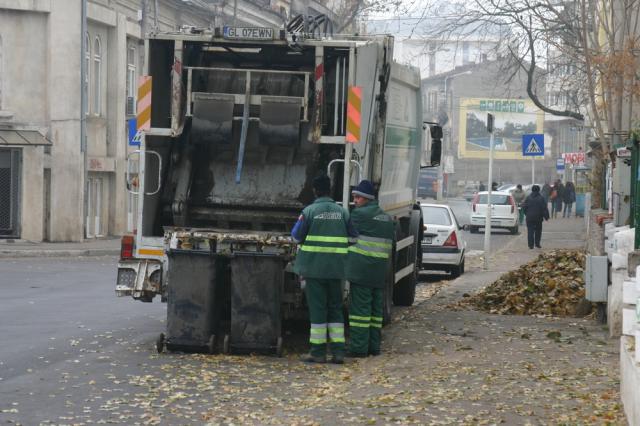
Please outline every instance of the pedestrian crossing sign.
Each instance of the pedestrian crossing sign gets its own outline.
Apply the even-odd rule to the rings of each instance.
[[[522,137],[522,152],[523,156],[544,156],[544,134],[524,134]]]

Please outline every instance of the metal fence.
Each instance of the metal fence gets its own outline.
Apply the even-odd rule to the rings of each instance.
[[[20,155],[21,153],[19,149],[0,149],[0,238],[14,238],[19,237],[19,208],[20,170]]]

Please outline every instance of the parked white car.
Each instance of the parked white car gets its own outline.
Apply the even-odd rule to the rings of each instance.
[[[513,234],[518,234],[518,210],[514,199],[510,192],[504,191],[493,191],[491,197],[492,204],[491,217],[491,225],[492,229],[498,228],[507,229]],[[486,223],[486,218],[488,195],[488,191],[477,193],[472,201],[471,205],[470,224],[469,229],[471,233],[479,232],[479,228],[484,228]]]
[[[422,256],[422,269],[450,272],[453,278],[459,277],[464,272],[466,243],[461,232],[462,228],[459,224],[452,209],[447,205],[421,203],[424,224],[423,237],[421,242]]]

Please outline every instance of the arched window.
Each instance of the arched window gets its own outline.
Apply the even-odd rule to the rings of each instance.
[[[87,103],[86,106],[87,108],[85,112],[88,116],[89,110],[89,79],[91,59],[90,56],[90,47],[91,49],[89,33],[87,31],[85,34],[85,75],[83,89],[85,98]]]
[[[94,62],[93,77],[94,81],[93,106],[93,111],[95,115],[101,115],[101,94],[102,90],[101,77],[101,72],[102,54],[100,37],[96,36],[94,44]]]

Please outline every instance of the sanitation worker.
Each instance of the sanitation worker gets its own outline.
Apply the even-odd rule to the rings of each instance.
[[[305,284],[305,291],[310,317],[310,354],[302,359],[306,362],[317,363],[327,363],[327,343],[329,343],[332,355],[331,362],[338,364],[344,363],[345,346],[344,321],[342,306],[342,281],[345,277],[345,265],[348,249],[348,238],[357,236],[349,220],[348,212],[330,197],[330,178],[324,175],[314,179],[313,187],[316,198],[314,202],[303,210],[292,231],[292,237],[300,245],[295,261],[294,270]]]
[[[350,284],[351,301],[349,311],[350,342],[348,356],[355,357],[364,357],[380,354],[381,332],[383,317],[383,290],[388,271],[394,236],[394,220],[380,208],[376,199],[374,187],[370,181],[364,179],[352,192],[356,207],[351,213],[351,220],[358,234],[356,244],[349,247],[346,273],[346,277]]]

